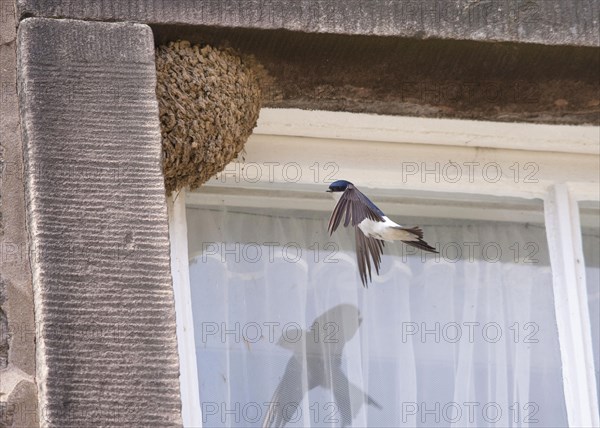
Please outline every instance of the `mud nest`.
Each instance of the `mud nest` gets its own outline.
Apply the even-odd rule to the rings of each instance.
[[[233,50],[194,45],[187,41],[180,40],[156,48],[157,90],[161,127],[163,158],[163,169],[167,194],[188,186],[193,189],[198,187],[220,171],[241,152],[256,123],[259,113],[261,96],[259,82],[255,74]]]

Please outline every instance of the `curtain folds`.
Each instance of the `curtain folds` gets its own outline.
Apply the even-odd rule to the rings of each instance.
[[[596,380],[597,394],[600,401],[600,229],[596,228],[586,228],[582,230],[582,241],[586,270],[586,280],[588,301],[594,358]]]
[[[404,224],[422,226],[427,242],[440,248],[441,256],[426,255],[398,243],[386,243],[381,272],[365,290],[360,284],[354,250],[354,230],[340,228],[332,238],[327,235],[328,213],[187,208],[191,286],[200,391],[205,426],[381,426],[566,426],[566,417],[548,252],[544,227],[512,223],[402,219]]]

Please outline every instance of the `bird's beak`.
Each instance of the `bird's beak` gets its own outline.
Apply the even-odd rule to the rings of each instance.
[[[333,190],[330,189],[326,190],[326,192],[331,193],[332,191]]]

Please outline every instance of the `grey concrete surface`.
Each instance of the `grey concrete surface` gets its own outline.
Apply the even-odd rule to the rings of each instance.
[[[559,45],[599,46],[600,5],[597,0],[340,0],[142,0],[120,1],[72,0],[19,0],[20,16],[61,17],[94,20],[112,20],[141,22],[151,24],[180,24],[288,30],[319,33],[397,36],[423,39],[434,38],[459,40],[505,41]]]
[[[125,23],[105,23],[32,18],[21,21],[18,31],[19,96],[24,143],[29,227],[33,249],[31,257],[38,329],[37,338],[37,378],[39,382],[42,425],[55,427],[76,426],[181,426],[179,372],[170,268],[168,228],[164,186],[160,166],[160,141],[152,31],[146,25]]]
[[[0,427],[38,427],[37,388],[35,382],[35,329],[32,285],[28,254],[28,237],[26,227],[25,202],[25,191],[23,175],[23,153],[19,123],[17,89],[15,0],[0,0]]]

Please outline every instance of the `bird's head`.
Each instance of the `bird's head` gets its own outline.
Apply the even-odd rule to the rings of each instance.
[[[353,184],[345,180],[338,180],[332,183],[331,183],[327,191],[325,192],[331,192],[329,193],[336,192],[344,192],[348,186]]]

